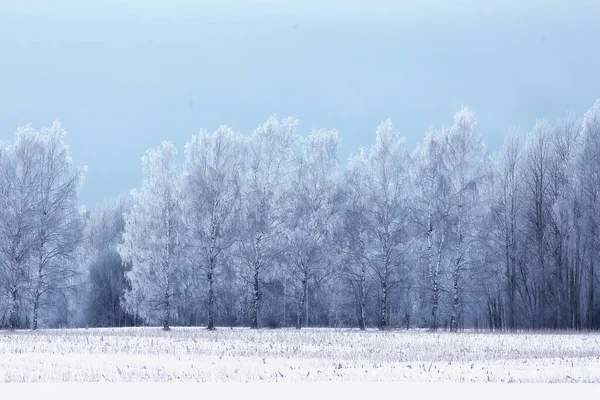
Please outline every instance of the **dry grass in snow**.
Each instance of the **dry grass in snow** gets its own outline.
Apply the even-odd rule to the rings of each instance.
[[[302,382],[306,381],[399,382],[600,382],[600,335],[593,333],[461,333],[414,331],[400,331],[309,329],[256,330],[223,328],[213,331],[197,328],[174,328],[169,333],[155,328],[118,328],[112,329],[88,329],[0,332],[0,382],[228,382],[273,381]]]

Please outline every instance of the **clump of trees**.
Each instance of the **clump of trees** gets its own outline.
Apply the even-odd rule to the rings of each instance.
[[[72,310],[67,299],[78,282],[78,277],[82,263],[78,251],[83,241],[83,215],[77,202],[77,195],[85,175],[85,169],[73,168],[66,141],[66,132],[57,121],[52,127],[36,131],[30,126],[18,130],[13,144],[0,147],[0,308],[3,312],[0,316],[1,325],[11,328],[30,326],[37,330],[41,318],[44,324],[67,325]],[[49,308],[55,312],[46,312]]]
[[[352,155],[344,166],[338,160],[340,138],[336,130],[313,129],[306,137],[299,132],[297,119],[271,117],[246,136],[226,126],[194,135],[185,146],[185,163],[177,164],[175,145],[166,141],[142,157],[143,182],[129,195],[104,201],[88,212],[78,207],[77,194],[86,172],[71,165],[65,132],[58,122],[37,132],[30,126],[18,130],[13,144],[0,146],[0,311],[0,324],[7,328],[156,325],[168,330],[172,325],[273,327],[306,326],[402,327],[511,329],[595,329],[600,327],[600,306],[597,258],[600,248],[600,104],[597,100],[580,121],[570,114],[554,124],[539,119],[528,134],[511,128],[501,149],[493,154],[487,149],[473,111],[463,106],[449,126],[430,128],[412,153],[389,119],[375,130],[375,144]]]

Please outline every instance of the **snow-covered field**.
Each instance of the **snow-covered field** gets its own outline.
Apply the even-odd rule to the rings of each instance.
[[[0,382],[228,382],[283,381],[290,382],[309,381],[380,382],[589,382],[600,383],[600,335],[595,333],[459,333],[416,331],[400,331],[308,329],[255,330],[222,328],[212,332],[201,328],[175,328],[167,333],[158,328],[124,328],[120,329],[85,329],[0,332]]]

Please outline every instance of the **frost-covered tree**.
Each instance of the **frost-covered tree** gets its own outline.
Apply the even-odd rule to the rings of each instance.
[[[36,230],[34,271],[32,275],[33,293],[33,311],[32,326],[34,330],[38,328],[38,318],[40,306],[44,305],[44,295],[53,290],[63,290],[70,285],[78,271],[74,268],[76,252],[82,240],[83,222],[77,196],[85,175],[85,168],[77,169],[73,167],[68,146],[65,141],[67,133],[58,121],[50,128],[45,128],[34,134],[39,144],[39,153],[37,157],[37,192],[35,196],[35,222]]]
[[[298,139],[297,129],[298,121],[290,117],[280,120],[275,116],[271,116],[267,121],[256,128],[249,139],[247,167],[243,185],[243,220],[244,228],[239,248],[241,259],[246,268],[250,273],[248,278],[251,288],[251,328],[259,328],[261,287],[264,272],[274,265],[280,251],[281,239],[287,208],[287,195]]]
[[[524,149],[516,134],[510,135],[496,160],[494,178],[494,197],[490,206],[492,231],[488,257],[495,260],[499,272],[492,275],[488,284],[495,293],[488,301],[489,326],[495,328],[580,328],[586,319],[583,312],[589,301],[585,294],[594,293],[585,286],[591,273],[589,259],[592,253],[594,218],[588,207],[595,196],[583,188],[594,187],[593,175],[586,174],[594,168],[594,143],[583,140],[583,128],[570,114],[553,126],[543,120],[538,120],[527,138]]]
[[[585,113],[575,151],[574,160],[576,187],[580,196],[578,207],[582,217],[582,226],[586,251],[582,261],[584,265],[584,277],[580,277],[581,281],[587,283],[587,288],[582,288],[581,293],[585,293],[586,303],[585,317],[587,322],[587,328],[592,328],[600,326],[598,316],[600,308],[597,303],[596,288],[596,269],[597,261],[595,256],[600,248],[600,242],[599,238],[600,232],[600,100],[596,100],[593,106]]]
[[[550,135],[551,141],[551,159],[548,183],[550,203],[548,221],[548,284],[551,288],[549,295],[546,299],[548,305],[546,325],[561,328],[567,327],[569,324],[567,315],[571,313],[568,306],[569,288],[567,284],[567,277],[572,266],[570,261],[572,257],[569,250],[572,231],[571,225],[573,208],[573,180],[570,167],[579,133],[580,123],[568,112],[564,119],[558,121],[554,126]]]
[[[466,280],[465,272],[472,272],[475,243],[478,239],[477,234],[483,212],[483,198],[481,192],[483,180],[488,176],[484,143],[476,130],[476,121],[475,114],[464,106],[454,117],[454,125],[440,130],[430,129],[422,142],[413,153],[413,163],[416,192],[412,202],[419,233],[424,242],[423,246],[425,263],[429,282],[430,302],[430,327],[435,330],[438,326],[438,313],[442,283],[442,274],[447,272],[450,276],[451,309],[449,321],[451,329],[456,330],[458,325],[460,307],[465,287],[473,277],[472,273]],[[447,265],[447,271],[443,270]]]
[[[550,181],[550,175],[552,159],[551,134],[551,127],[546,120],[538,120],[528,137],[525,150],[525,194],[524,198],[525,208],[524,223],[527,230],[528,246],[530,250],[528,262],[522,264],[522,276],[527,308],[532,326],[536,328],[543,327],[546,320],[546,299],[548,294],[548,273],[547,266],[549,214],[551,204]]]
[[[85,172],[85,168],[77,169],[73,167],[66,142],[66,132],[58,121],[50,127],[37,131],[29,125],[18,129],[13,144],[3,149],[0,182],[0,217],[2,221],[0,244],[2,283],[5,287],[3,294],[7,300],[8,319],[10,327],[29,325],[35,330],[38,326],[40,307],[56,302],[59,297],[66,299],[66,291],[75,284],[74,278],[78,273],[75,260],[82,237],[82,218],[77,197]],[[55,304],[46,311],[50,314],[60,312]],[[31,319],[23,316],[25,312],[30,313]]]
[[[523,217],[523,195],[522,144],[519,138],[518,130],[514,129],[505,140],[503,147],[494,164],[495,172],[495,194],[493,199],[491,220],[494,225],[494,245],[492,250],[502,266],[501,273],[495,276],[499,280],[502,276],[505,282],[506,313],[505,324],[510,330],[517,327],[518,291],[518,273],[519,250],[522,244],[524,234],[520,222]]]
[[[186,146],[184,169],[177,166],[174,146],[166,142],[142,157],[143,183],[129,200],[110,200],[87,212],[80,211],[77,198],[85,170],[76,168],[70,159],[65,132],[59,122],[38,131],[29,126],[19,129],[12,143],[0,145],[0,326],[11,328],[92,325],[160,324],[167,329],[173,322],[194,325],[206,317],[209,329],[219,324],[275,327],[288,324],[288,316],[295,312],[296,325],[386,327],[403,319],[407,326],[449,327],[452,331],[467,326],[497,329],[600,328],[600,309],[597,256],[600,246],[600,101],[595,102],[580,122],[570,115],[553,125],[539,119],[526,137],[514,129],[491,164],[473,112],[464,106],[454,117],[453,125],[429,130],[410,157],[389,119],[377,128],[375,144],[352,157],[340,172],[335,157],[340,142],[336,131],[315,130],[303,141],[298,134],[298,120],[270,118],[246,138],[223,125],[214,132],[200,131]]]
[[[369,231],[368,205],[365,198],[365,185],[363,180],[366,176],[361,172],[366,168],[364,150],[363,148],[360,155],[350,157],[344,176],[341,189],[343,200],[340,211],[340,218],[336,235],[336,241],[342,255],[340,260],[342,264],[341,269],[342,276],[349,282],[351,294],[355,297],[359,328],[363,331],[367,327],[367,307],[368,287],[371,269],[371,245]]]
[[[475,115],[470,109],[464,107],[454,115],[454,123],[447,132],[445,137],[443,154],[449,192],[448,207],[451,226],[452,254],[451,258],[452,290],[452,308],[450,322],[451,330],[458,330],[460,307],[466,284],[473,281],[476,272],[475,251],[479,241],[478,233],[481,228],[485,197],[483,187],[490,174],[485,145],[477,129],[477,123]]]
[[[308,326],[308,311],[309,279],[318,280],[326,276],[332,261],[332,247],[333,233],[338,210],[336,206],[338,170],[337,153],[340,141],[337,131],[314,129],[302,144],[302,153],[299,158],[293,174],[290,178],[292,184],[290,189],[289,212],[286,225],[286,245],[285,255],[290,265],[292,281],[296,283],[298,298],[296,328],[300,329],[303,323]]]
[[[449,231],[450,227],[449,215],[451,206],[447,167],[444,160],[445,131],[430,129],[421,143],[413,153],[413,164],[416,192],[412,202],[416,223],[419,233],[425,240],[425,258],[427,267],[428,285],[428,290],[430,294],[430,329],[438,329],[438,314],[440,298],[440,272],[447,257]]]
[[[182,195],[188,242],[187,257],[193,269],[201,272],[206,279],[208,287],[208,314],[207,329],[214,329],[215,311],[215,294],[214,289],[220,266],[224,261],[224,254],[238,239],[240,229],[241,191],[241,176],[243,172],[245,143],[243,137],[226,126],[221,126],[213,134],[203,130],[186,144],[185,156],[184,183]]]
[[[405,141],[393,127],[389,119],[379,125],[376,132],[376,144],[369,149],[358,154],[363,160],[356,160],[362,167],[359,171],[362,188],[361,192],[367,205],[366,214],[370,247],[369,264],[379,286],[379,329],[385,329],[388,325],[389,293],[399,282],[404,255],[407,251],[411,239],[407,233],[407,218],[408,208],[407,199],[409,187],[409,156],[405,149]]]
[[[127,288],[126,275],[127,266],[117,250],[117,246],[122,243],[125,226],[124,215],[131,209],[131,201],[129,197],[120,196],[116,198],[105,200],[94,207],[86,221],[85,238],[85,258],[88,269],[85,308],[85,325],[90,326],[124,326],[131,325],[133,321],[130,315],[126,313],[121,300]]]
[[[123,242],[118,248],[119,253],[126,262],[131,263],[131,270],[126,274],[131,286],[124,296],[127,312],[138,315],[151,324],[162,324],[164,330],[169,330],[174,317],[176,298],[184,269],[182,227],[183,223],[180,198],[181,172],[175,161],[176,149],[171,142],[163,142],[158,148],[148,150],[147,154],[142,158],[143,178],[141,189],[132,191],[133,203],[132,208],[125,216],[125,230],[123,236]]]
[[[25,325],[23,314],[20,309],[26,306],[24,301],[29,288],[30,278],[29,264],[35,248],[36,236],[35,216],[36,208],[36,198],[38,186],[38,160],[41,150],[32,127],[28,126],[17,131],[14,144],[2,149],[0,162],[0,280],[3,309],[7,313],[1,316],[5,325],[12,329]]]

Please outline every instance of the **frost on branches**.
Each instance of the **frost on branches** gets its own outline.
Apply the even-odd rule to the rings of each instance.
[[[600,246],[600,104],[597,100],[580,121],[571,114],[554,123],[540,119],[527,131],[511,127],[502,147],[493,152],[487,148],[474,111],[463,106],[445,126],[429,128],[412,152],[389,119],[375,128],[373,145],[359,149],[345,163],[338,160],[341,138],[336,130],[313,128],[302,133],[298,119],[272,116],[245,135],[224,125],[211,132],[202,130],[186,143],[183,164],[179,164],[174,145],[166,141],[142,157],[143,178],[140,188],[118,198],[106,200],[88,211],[79,207],[77,198],[86,170],[72,165],[65,131],[59,123],[37,131],[30,126],[18,129],[12,143],[0,144],[0,326],[9,329],[69,326],[102,326],[159,325],[168,330],[171,325],[205,326],[210,330],[220,326],[289,327],[429,328],[456,331],[469,328],[499,330],[532,329],[600,329],[600,304],[597,256]]]
[[[203,130],[186,145],[186,157],[182,198],[187,244],[186,256],[193,271],[191,274],[200,273],[207,286],[208,329],[214,329],[215,319],[215,281],[219,278],[220,269],[225,259],[226,253],[236,241],[237,234],[241,226],[241,182],[244,165],[244,139],[240,133],[235,132],[226,126],[221,126],[216,132],[210,133]]]
[[[175,164],[176,150],[171,142],[163,142],[159,147],[149,150],[142,159],[143,181],[141,188],[132,192],[133,204],[131,211],[126,214],[125,221],[124,242],[118,249],[122,257],[132,265],[126,276],[131,284],[131,290],[125,293],[124,301],[129,312],[135,313],[151,324],[161,324],[164,330],[169,330],[175,314],[175,301],[183,276],[183,260],[182,215],[180,191],[180,168]]]

